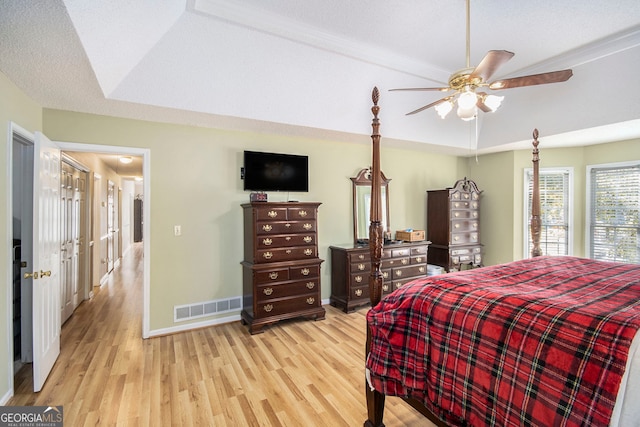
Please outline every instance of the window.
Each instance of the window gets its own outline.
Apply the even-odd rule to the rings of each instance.
[[[553,169],[541,168],[539,172],[541,219],[541,226],[540,247],[543,255],[569,255],[572,251],[571,243],[573,231],[571,225],[571,193],[573,172],[572,168]],[[533,170],[529,167],[525,172],[525,203],[524,220],[525,228],[524,232],[525,254],[530,257],[533,246],[530,226],[533,185]]]
[[[640,263],[640,242],[638,238],[640,223],[640,161],[614,164],[590,166],[587,169],[587,204],[588,208],[587,231],[587,253],[590,258],[602,260],[632,263]]]

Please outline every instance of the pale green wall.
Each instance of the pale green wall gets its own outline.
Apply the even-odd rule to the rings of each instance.
[[[0,152],[0,198],[3,208],[0,212],[0,242],[0,276],[5,285],[0,288],[0,305],[1,309],[0,322],[0,342],[5,344],[0,346],[6,350],[0,351],[0,400],[7,395],[11,388],[11,377],[13,373],[13,357],[8,350],[12,348],[12,323],[6,321],[7,317],[5,313],[10,312],[11,308],[8,298],[8,292],[12,282],[12,270],[8,263],[12,256],[9,250],[12,237],[8,224],[12,224],[11,213],[7,211],[7,204],[9,189],[8,151],[10,147],[9,140],[9,128],[11,120],[17,125],[31,132],[40,131],[42,127],[42,109],[6,78],[4,74],[0,72],[0,140],[2,148]]]
[[[477,163],[472,159],[468,159],[469,177],[475,180],[480,188],[484,190],[481,202],[481,239],[485,246],[485,264],[490,265],[523,258],[529,255],[523,253],[523,227],[528,226],[524,221],[524,210],[523,190],[524,169],[532,167],[532,150],[519,150],[509,153],[499,153],[480,156]],[[569,148],[545,148],[542,136],[539,144],[540,156],[540,168],[573,167],[573,255],[585,257],[585,247],[586,167],[591,165],[640,160],[640,139]]]
[[[319,211],[319,253],[325,261],[322,267],[322,298],[328,301],[330,294],[330,268],[329,245],[353,242],[352,193],[350,177],[371,164],[371,147],[369,143],[350,143],[182,126],[44,109],[44,129],[49,139],[70,142],[147,148],[151,150],[150,212],[151,216],[150,330],[173,327],[173,306],[242,295],[241,263],[243,254],[242,225],[240,204],[248,201],[248,194],[242,190],[242,182],[239,177],[243,150],[260,150],[308,155],[310,166],[310,192],[291,194],[291,199],[322,202]],[[391,230],[409,228],[425,228],[425,189],[451,185],[458,177],[459,158],[387,147],[382,139],[382,170],[391,181],[389,185]],[[286,193],[269,193],[269,201],[286,201]],[[173,236],[173,225],[182,225],[182,237]]]

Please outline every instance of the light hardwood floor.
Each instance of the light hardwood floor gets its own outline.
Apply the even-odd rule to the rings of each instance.
[[[136,243],[107,283],[95,291],[94,298],[81,304],[63,328],[61,353],[41,393],[33,394],[29,367],[16,376],[16,392],[8,405],[64,405],[64,426],[110,425],[165,426],[362,426],[366,416],[364,389],[365,307],[348,315],[328,305],[326,319],[321,321],[297,320],[283,322],[266,328],[263,334],[251,336],[239,321],[146,340],[141,339],[142,285],[142,246]],[[395,398],[387,398],[385,421],[387,426],[427,426],[432,425],[406,404]]]

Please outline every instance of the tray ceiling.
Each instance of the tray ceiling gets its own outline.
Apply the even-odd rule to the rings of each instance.
[[[514,58],[498,70],[497,78],[572,68],[575,74],[568,82],[501,91],[505,103],[496,113],[481,115],[477,122],[463,122],[453,115],[442,121],[432,109],[410,117],[404,114],[441,97],[437,92],[387,92],[389,88],[442,85],[455,70],[465,67],[465,0],[326,0],[319,2],[292,0],[236,0],[118,1],[54,0],[35,4],[21,0],[4,0],[0,6],[0,70],[43,107],[200,126],[367,142],[371,131],[370,94],[375,85],[381,90],[381,130],[383,142],[418,145],[456,154],[469,153],[477,142],[480,152],[515,148],[530,141],[532,128],[537,127],[548,145],[586,144],[640,137],[640,84],[636,74],[640,66],[640,1],[621,0],[614,4],[581,0],[509,2],[494,0],[471,0],[471,61],[474,66],[489,49],[505,49],[516,53]]]

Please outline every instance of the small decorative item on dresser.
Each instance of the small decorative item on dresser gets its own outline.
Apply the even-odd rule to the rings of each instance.
[[[267,193],[263,192],[254,192],[250,193],[250,201],[253,202],[267,202],[268,198]]]
[[[425,240],[425,230],[419,230],[407,229],[405,230],[400,230],[396,231],[396,240],[406,241],[411,242],[417,241],[421,241]]]

